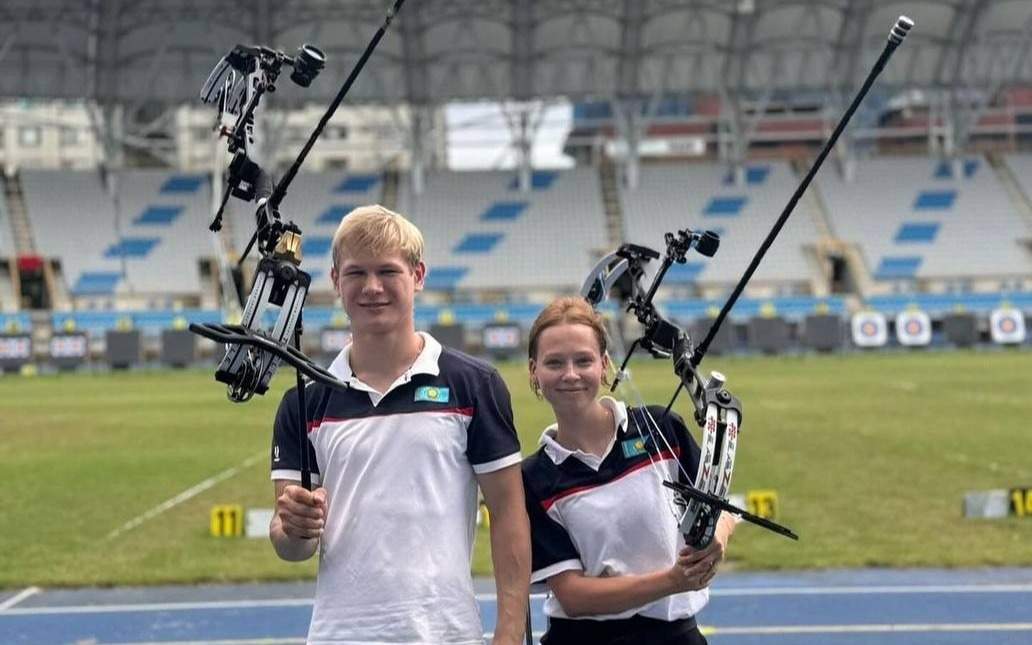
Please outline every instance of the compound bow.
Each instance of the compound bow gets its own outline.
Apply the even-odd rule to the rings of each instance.
[[[625,244],[598,262],[583,284],[581,294],[596,308],[616,288],[623,291],[627,311],[635,316],[644,329],[642,336],[633,342],[616,374],[612,388],[630,379],[626,367],[636,348],[642,347],[655,357],[672,359],[674,372],[680,382],[664,414],[668,413],[681,390],[687,388],[693,409],[693,416],[702,433],[700,464],[693,477],[677,462],[681,482],[671,482],[659,475],[663,485],[674,491],[671,506],[687,545],[702,549],[712,541],[720,511],[728,511],[767,529],[793,539],[799,539],[790,529],[736,507],[727,501],[734,465],[742,416],[741,402],[725,388],[726,378],[716,370],[704,379],[698,368],[714,337],[803,194],[875,80],[914,24],[909,18],[900,15],[890,32],[886,45],[855,97],[760,247],[700,344],[695,348],[688,333],[662,316],[653,303],[654,296],[669,268],[675,263],[685,263],[687,252],[693,248],[706,257],[712,257],[719,247],[719,236],[711,231],[698,232],[687,229],[665,234],[666,250],[660,266],[647,290],[642,287],[647,262],[661,258],[659,252],[644,246]],[[643,441],[674,452],[636,389],[631,392],[636,399],[632,419]],[[654,472],[658,472],[650,450],[649,456]]]
[[[311,490],[311,469],[308,459],[304,376],[336,389],[347,389],[348,385],[317,365],[301,351],[302,311],[311,279],[308,273],[300,269],[302,231],[293,221],[283,222],[278,209],[280,204],[304,160],[379,43],[405,0],[396,0],[292,165],[274,188],[271,175],[262,168],[253,148],[257,137],[254,115],[264,92],[275,92],[275,82],[284,64],[293,67],[292,81],[306,88],[326,63],[322,51],[310,45],[301,45],[295,58],[270,48],[239,45],[219,61],[201,90],[201,101],[218,105],[219,116],[215,126],[219,136],[226,136],[232,159],[227,186],[210,229],[216,233],[221,227],[222,214],[230,194],[246,201],[257,200],[256,228],[242,256],[241,265],[256,242],[261,257],[240,325],[190,324],[190,331],[226,346],[226,353],[216,370],[215,379],[227,385],[227,395],[233,402],[245,402],[255,394],[264,394],[275,371],[284,361],[296,369],[298,398],[297,408],[302,486]],[[266,313],[275,313],[275,321],[270,329],[262,326]]]

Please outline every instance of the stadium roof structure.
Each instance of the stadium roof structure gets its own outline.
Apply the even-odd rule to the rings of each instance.
[[[969,130],[1001,88],[1032,83],[1032,3],[1027,0],[533,0],[408,0],[346,102],[433,107],[451,101],[480,100],[518,102],[555,98],[611,102],[622,138],[631,141],[649,107],[668,97],[717,96],[736,144],[728,158],[740,159],[750,137],[746,106],[755,114],[781,95],[809,96],[825,106],[841,106],[876,58],[897,15],[909,15],[917,24],[878,81],[882,101],[910,90],[922,90],[926,104],[938,106],[952,150],[963,148]],[[392,0],[4,0],[0,5],[0,97],[82,100],[107,110],[127,113],[198,102],[198,91],[216,62],[237,43],[265,45],[291,53],[303,42],[315,44],[328,55],[327,69],[306,91],[280,79],[276,105],[287,109],[305,103],[329,103],[384,16]],[[129,134],[153,132],[153,123],[112,123],[105,118],[106,129]]]
[[[352,102],[430,104],[456,100],[497,100],[560,97],[605,99],[642,95],[777,90],[826,90],[855,84],[878,53],[897,15],[908,14],[918,24],[880,82],[906,88],[984,88],[1032,80],[1032,3],[1024,0],[570,0],[408,0],[350,98]],[[0,97],[96,100],[100,103],[149,101],[191,103],[215,62],[236,43],[261,44],[292,51],[303,41],[322,47],[329,59],[326,73],[310,90],[279,99],[324,101],[331,98],[386,13],[390,0],[6,0],[0,4]]]

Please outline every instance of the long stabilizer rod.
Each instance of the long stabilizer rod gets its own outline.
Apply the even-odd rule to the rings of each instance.
[[[841,119],[803,180],[799,185],[728,299],[711,326],[704,339],[696,348],[691,358],[691,366],[698,366],[717,332],[759,265],[768,249],[772,244],[826,158],[835,145],[851,118],[894,52],[902,42],[915,23],[907,16],[900,16],[890,31],[886,45],[851,104]]]
[[[277,209],[294,177],[326,125],[331,118],[359,75],[371,55],[387,31],[392,21],[399,11],[405,0],[395,0],[393,6],[389,8],[384,21],[375,34],[352,69],[349,75],[296,159],[276,187],[269,201],[272,208]]]

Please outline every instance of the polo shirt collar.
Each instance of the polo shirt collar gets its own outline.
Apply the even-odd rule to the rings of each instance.
[[[409,369],[404,372],[395,383],[396,386],[401,382],[408,382],[415,374],[427,374],[435,376],[440,375],[439,359],[442,352],[442,345],[428,333],[420,331],[416,333],[423,338],[424,344],[423,348]],[[353,373],[349,360],[351,343],[347,343],[330,365],[328,371],[342,381],[349,385],[367,387]]]
[[[554,423],[547,427],[541,436],[539,443],[543,448],[546,455],[557,465],[561,464],[569,457],[574,457],[597,472],[602,463],[611,451],[618,435],[626,434],[627,430],[627,408],[625,403],[608,396],[604,396],[599,399],[599,403],[607,408],[613,413],[614,423],[614,434],[602,456],[598,456],[578,449],[571,451],[560,444],[556,439],[558,424]]]

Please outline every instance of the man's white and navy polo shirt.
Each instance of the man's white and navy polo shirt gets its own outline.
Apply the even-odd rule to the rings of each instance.
[[[679,475],[678,461],[691,476],[697,471],[701,450],[677,414],[663,415],[664,407],[647,406],[666,442],[651,440],[643,411],[605,396],[599,400],[614,413],[614,437],[603,457],[566,449],[555,440],[557,427],[555,423],[544,431],[539,450],[524,460],[522,468],[532,535],[532,582],[541,582],[566,570],[582,570],[585,575],[595,577],[643,574],[671,567],[684,543],[671,510],[672,491],[662,486],[660,475],[671,482],[685,479]],[[694,616],[708,602],[708,590],[675,594],[647,605],[616,614],[589,617],[594,620],[624,618],[637,615],[670,621]],[[547,616],[569,618],[553,594],[544,603]],[[639,435],[636,424],[640,424],[645,440]]]
[[[343,393],[316,383],[306,386],[307,424],[314,480],[327,490],[329,509],[321,546],[315,603],[308,643],[408,642],[482,644],[482,628],[470,575],[477,498],[476,474],[484,474],[519,463],[520,455],[508,391],[497,371],[487,363],[442,346],[428,334],[421,334],[426,344],[414,364],[381,395],[352,374],[346,347],[330,366],[331,373],[352,386]],[[272,479],[300,479],[296,387],[285,394],[277,415],[273,438]]]

